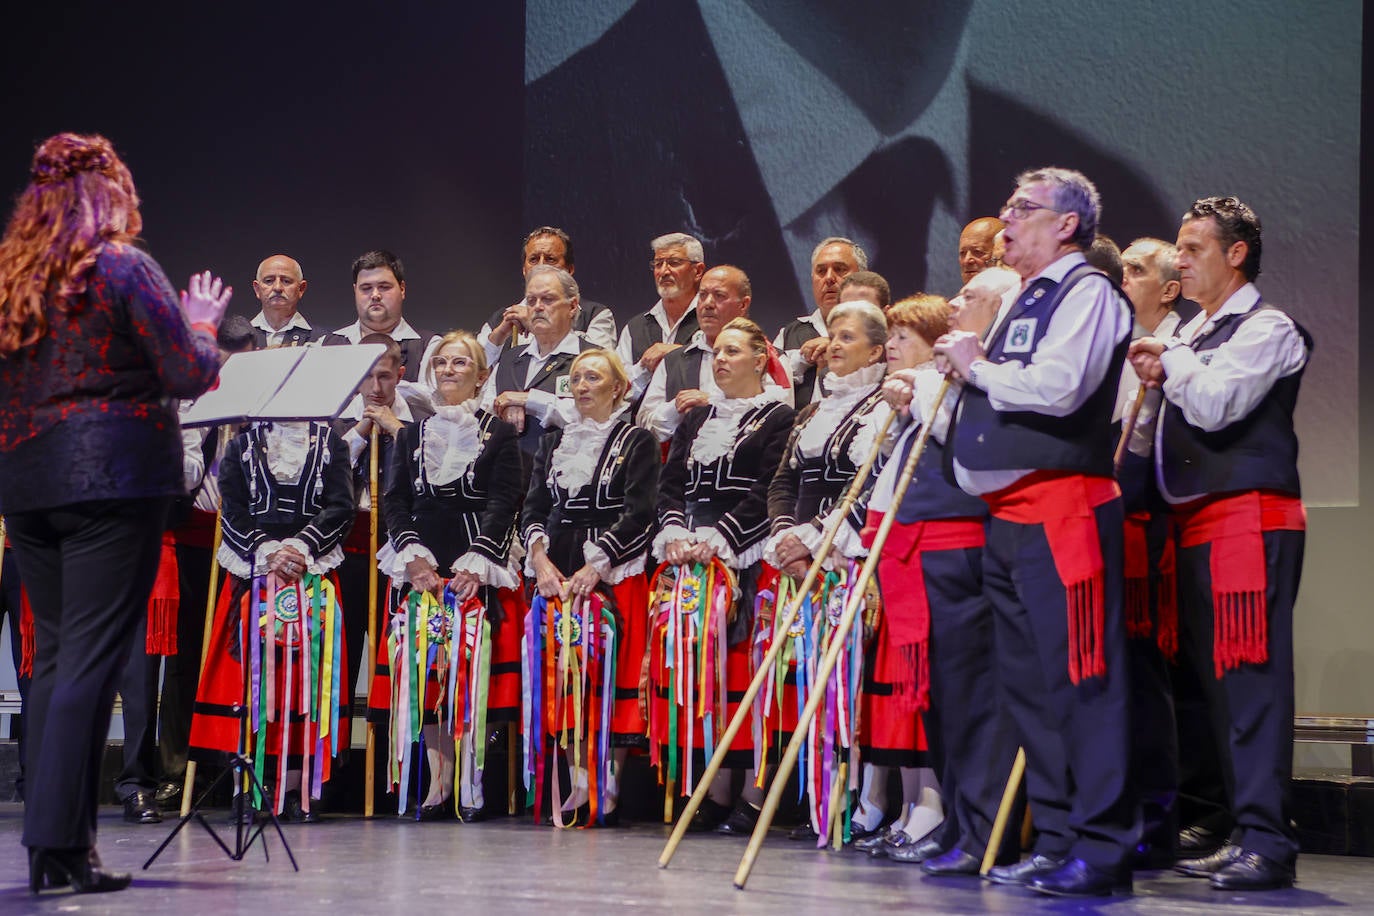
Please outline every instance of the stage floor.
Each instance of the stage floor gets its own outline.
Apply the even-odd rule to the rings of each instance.
[[[872,861],[858,854],[817,852],[774,832],[762,850],[745,892],[730,883],[746,842],[712,835],[687,837],[667,871],[655,867],[669,828],[641,823],[614,830],[560,831],[506,818],[468,826],[455,822],[422,825],[393,818],[329,818],[315,825],[288,825],[283,829],[302,870],[295,874],[274,833],[269,841],[270,863],[256,845],[243,862],[231,862],[200,827],[189,824],[147,872],[140,867],[175,824],[140,826],[123,823],[120,808],[101,809],[100,850],[107,867],[134,872],[134,886],[116,894],[83,896],[51,893],[35,899],[26,890],[26,854],[20,843],[22,808],[15,804],[0,804],[0,914],[78,910],[82,913],[314,913],[387,912],[405,905],[429,911],[502,912],[602,913],[619,910],[684,913],[843,913],[847,912],[962,913],[1109,912],[1113,914],[1158,913],[1272,913],[1339,908],[1351,913],[1374,913],[1374,862],[1361,858],[1306,856],[1299,861],[1299,887],[1285,891],[1227,895],[1210,891],[1206,883],[1161,872],[1136,873],[1135,896],[1089,901],[1060,901],[967,879],[929,879],[914,866]],[[227,812],[211,812],[217,829]]]

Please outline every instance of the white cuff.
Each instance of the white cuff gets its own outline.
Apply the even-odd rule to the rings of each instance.
[[[400,551],[396,551],[392,543],[389,539],[378,551],[377,560],[379,571],[390,579],[393,584],[398,587],[408,581],[405,566],[414,559],[426,559],[437,571],[439,564],[433,553],[420,542],[413,543]]]
[[[519,589],[520,583],[518,575],[511,567],[496,564],[473,551],[468,551],[454,562],[450,573],[469,572],[477,575],[482,584],[500,589]]]
[[[547,551],[549,541],[546,532],[540,531],[534,534],[525,545],[525,557],[523,563],[524,575],[532,579],[537,578],[537,573],[533,566],[532,561],[533,547],[537,544],[542,543]]]
[[[651,554],[661,562],[666,560],[666,550],[668,545],[679,540],[687,540],[694,543],[701,540],[696,534],[682,526],[676,525],[669,525],[660,529],[653,542],[650,549]]]
[[[595,569],[603,582],[612,586],[618,584],[631,576],[643,573],[646,565],[646,555],[641,553],[620,566],[612,567],[610,558],[594,541],[588,540],[583,545],[584,561]]]

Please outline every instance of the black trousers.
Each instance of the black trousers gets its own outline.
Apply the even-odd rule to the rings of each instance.
[[[3,557],[3,569],[0,573],[0,618],[8,620],[9,634],[13,663],[16,673],[22,668],[22,642],[20,630],[22,607],[20,575],[13,551],[6,550]],[[21,699],[21,715],[15,720],[16,724],[13,729],[18,745],[20,771],[14,787],[15,796],[22,801],[24,794],[25,742],[25,730],[24,719],[27,712],[27,698],[30,685],[30,676],[17,674],[17,684]]]
[[[1189,632],[1193,666],[1206,694],[1213,731],[1218,736],[1229,805],[1235,823],[1231,842],[1281,863],[1292,864],[1298,853],[1297,837],[1290,825],[1294,711],[1293,611],[1299,584],[1305,545],[1305,531],[1270,531],[1264,533],[1269,661],[1262,665],[1246,664],[1216,677],[1213,661],[1213,609],[1209,544],[1179,550],[1180,625]]]
[[[108,734],[114,695],[140,618],[146,618],[147,604],[157,570],[163,525],[170,499],[152,498],[90,502],[8,516],[7,524],[34,613],[36,645],[33,680],[27,706],[27,784],[23,842],[28,847],[82,849],[94,847],[101,761]]]
[[[1040,836],[1035,851],[1051,856],[1074,856],[1100,868],[1118,867],[1134,849],[1140,832],[1139,813],[1129,778],[1130,680],[1123,612],[1123,515],[1120,499],[1113,499],[1094,509],[1105,572],[1104,676],[1087,678],[1074,686],[1068,675],[1067,599],[1042,524],[1020,524],[993,517],[984,554],[984,588],[994,611],[997,668],[1001,674],[1001,697],[1027,755],[1027,794]]]
[[[122,717],[124,736],[122,767],[114,786],[116,798],[122,802],[139,791],[154,791],[157,786],[156,770],[157,764],[156,731],[158,708],[158,690],[162,656],[146,654],[147,617],[146,610],[136,622],[126,663],[118,687],[122,703]]]
[[[983,592],[981,547],[924,552],[920,559],[931,613],[931,640],[929,649],[931,704],[924,718],[946,805],[946,825],[938,836],[945,849],[955,846],[978,857],[985,851],[1017,747],[998,703],[994,657],[993,615]],[[1014,829],[1008,838],[1013,845],[1016,840]]]
[[[1144,816],[1145,839],[1171,850],[1176,829],[1175,801],[1179,786],[1179,745],[1169,663],[1158,646],[1160,577],[1158,569],[1171,522],[1167,514],[1153,514],[1145,531],[1149,563],[1149,609],[1152,626],[1149,636],[1127,639],[1131,661],[1132,775]]]

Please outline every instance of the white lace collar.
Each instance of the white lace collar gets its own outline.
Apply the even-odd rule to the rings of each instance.
[[[744,416],[754,409],[777,400],[776,394],[768,390],[749,398],[724,398],[712,403],[710,416],[702,425],[693,441],[689,457],[698,462],[710,464],[734,450],[738,436],[740,424]]]
[[[299,481],[308,453],[312,438],[312,423],[308,421],[294,422],[275,422],[265,426],[263,440],[269,470],[277,483],[294,484]]]
[[[579,415],[565,426],[560,442],[550,458],[549,469],[549,480],[573,495],[592,481],[599,460],[607,439],[621,421],[626,408],[620,408],[604,423]]]
[[[827,440],[836,430],[843,419],[859,401],[873,393],[882,380],[887,366],[880,362],[842,376],[826,375],[823,380],[823,386],[828,394],[818,402],[817,408],[798,435],[797,448],[803,457],[812,458],[821,453]]]
[[[456,405],[434,403],[435,415],[423,421],[420,446],[416,454],[423,452],[424,477],[431,485],[444,486],[468,473],[481,450],[480,425],[475,415],[478,399],[470,398]]]

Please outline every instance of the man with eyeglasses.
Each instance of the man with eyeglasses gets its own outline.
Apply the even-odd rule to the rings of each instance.
[[[323,336],[324,331],[314,329],[299,311],[299,304],[306,291],[307,285],[301,266],[294,258],[277,253],[261,262],[252,285],[254,293],[261,305],[261,312],[251,320],[255,349],[308,345]]]
[[[705,270],[703,246],[698,239],[678,231],[651,240],[652,259],[650,265],[659,299],[649,310],[633,317],[623,327],[616,350],[630,377],[633,401],[637,402],[642,398],[654,371],[667,353],[688,343],[699,328],[696,311],[698,290]]]
[[[527,484],[541,435],[546,429],[563,423],[562,407],[570,409],[571,389],[569,372],[573,359],[582,351],[595,347],[573,328],[580,302],[580,291],[571,273],[550,265],[536,265],[526,275],[526,304],[530,331],[528,344],[519,348],[508,348],[482,388],[479,405],[517,427],[524,480]]]
[[[988,880],[1061,896],[1103,896],[1132,888],[1129,860],[1139,834],[1139,815],[1129,778],[1129,674],[1123,613],[1123,514],[1120,490],[1113,476],[1113,440],[1107,432],[1133,323],[1130,305],[1101,272],[1087,265],[1083,254],[1096,236],[1100,206],[1096,187],[1079,172],[1049,167],[1024,173],[1000,217],[1005,221],[1005,263],[1019,273],[1024,284],[1015,304],[985,342],[972,332],[955,330],[936,342],[937,365],[961,386],[946,457],[958,485],[989,503],[990,517],[983,563],[985,592],[994,611],[996,669],[1001,675],[1001,698],[1027,756],[1027,792],[1039,837],[1030,860],[993,869]]]
[[[867,255],[859,245],[848,238],[830,237],[821,241],[813,251],[811,262],[811,279],[815,308],[810,314],[796,318],[784,325],[773,342],[792,374],[795,406],[799,410],[819,395],[819,380],[826,367],[828,340],[827,322],[830,311],[839,303],[841,282],[850,274],[868,268]]]
[[[495,368],[506,348],[520,347],[529,341],[528,309],[523,298],[519,302],[493,313],[476,336],[483,347],[490,368]],[[527,276],[530,269],[540,265],[550,265],[574,274],[575,268],[572,238],[559,227],[542,226],[533,230],[526,236],[522,249],[522,275]],[[583,300],[573,327],[595,346],[610,350],[616,347],[617,333],[615,317],[610,308],[603,304]]]

